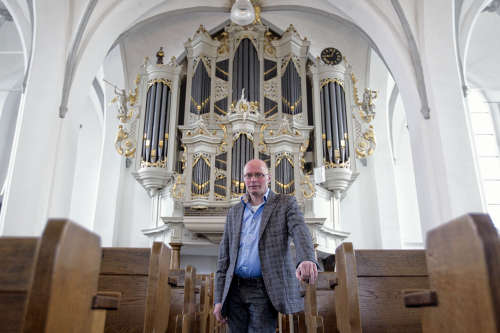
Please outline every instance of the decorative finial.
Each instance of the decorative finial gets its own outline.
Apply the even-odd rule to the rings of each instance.
[[[160,47],[159,51],[156,54],[157,60],[157,64],[163,64],[163,59],[165,55],[163,49],[163,47]]]

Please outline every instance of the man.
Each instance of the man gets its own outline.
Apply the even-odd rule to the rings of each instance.
[[[317,276],[317,269],[311,237],[294,197],[274,193],[269,190],[270,176],[265,162],[261,160],[251,160],[244,167],[244,180],[247,192],[238,204],[231,208],[228,213],[223,238],[220,244],[215,284],[214,303],[214,314],[219,322],[228,322],[231,333],[242,332],[275,332],[277,321],[277,312],[286,313],[294,313],[303,310],[303,300],[299,295],[298,283],[293,274],[294,270],[296,278],[314,283]],[[295,243],[297,263],[293,265],[290,250],[290,235]]]

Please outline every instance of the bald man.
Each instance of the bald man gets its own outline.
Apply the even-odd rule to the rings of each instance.
[[[299,279],[314,283],[317,277],[317,267],[311,237],[301,212],[294,197],[275,193],[269,190],[270,177],[265,161],[255,159],[248,162],[245,166],[243,175],[247,193],[242,197],[240,202],[229,210],[222,240],[220,244],[215,283],[214,304],[214,314],[219,322],[228,322],[230,332],[275,332],[278,312],[286,314],[302,311],[304,305],[299,293]],[[290,242],[292,238],[295,245],[296,255],[296,263],[292,263],[292,256],[290,252]]]

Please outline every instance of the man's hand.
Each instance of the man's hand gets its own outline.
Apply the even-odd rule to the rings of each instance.
[[[221,313],[222,307],[222,303],[216,303],[214,307],[214,312],[213,312],[218,322],[223,324],[227,322],[226,318],[223,318]]]
[[[309,282],[309,284],[314,284],[317,278],[318,272],[317,273],[317,268],[315,263],[311,261],[304,261],[299,264],[299,265],[296,270],[296,276],[299,281],[302,281]]]

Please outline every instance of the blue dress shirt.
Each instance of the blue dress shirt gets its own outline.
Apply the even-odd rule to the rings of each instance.
[[[264,201],[255,212],[252,209],[251,203],[246,203],[242,198],[242,202],[245,207],[243,216],[238,255],[235,271],[235,274],[240,277],[247,278],[262,277],[261,265],[258,248],[260,227],[262,218],[262,213],[268,197],[269,188],[264,196]]]

